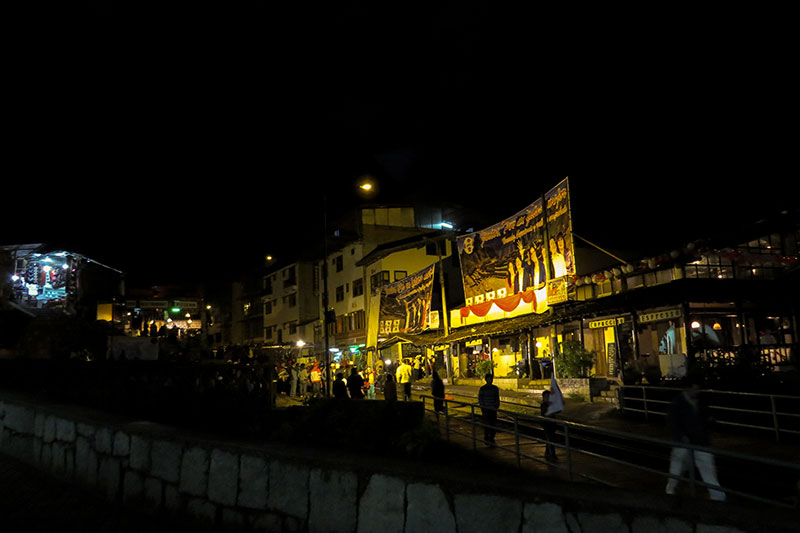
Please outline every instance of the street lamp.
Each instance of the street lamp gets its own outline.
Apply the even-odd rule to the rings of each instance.
[[[328,308],[329,304],[328,293],[328,250],[327,245],[328,231],[327,208],[327,193],[323,190],[322,196],[323,226],[323,248],[322,275],[323,281],[322,294],[322,298],[324,338],[324,351],[325,377],[326,383],[325,390],[327,398],[331,396],[331,388],[332,384],[331,375],[329,324],[335,322],[335,313],[332,321]],[[377,185],[370,175],[364,175],[359,180],[358,187],[362,193],[372,195],[376,193]]]

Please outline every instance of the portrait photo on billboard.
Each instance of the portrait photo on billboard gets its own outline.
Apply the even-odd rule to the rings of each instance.
[[[550,263],[550,271],[552,279],[568,276],[574,276],[576,272],[574,260],[574,254],[568,180],[565,179],[545,195],[547,219],[548,256]]]

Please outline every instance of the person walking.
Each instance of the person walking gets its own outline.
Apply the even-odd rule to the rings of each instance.
[[[315,363],[312,368],[310,374],[310,379],[312,388],[312,392],[315,396],[319,395],[321,391],[322,379],[322,374],[318,363]]]
[[[383,389],[384,396],[384,400],[397,401],[398,398],[397,393],[397,389],[394,377],[390,372],[385,375],[385,381]]]
[[[673,439],[676,443],[672,448],[669,472],[672,476],[681,476],[689,469],[697,467],[704,483],[712,486],[719,487],[713,455],[709,452],[693,450],[680,445],[684,443],[701,446],[710,446],[709,428],[710,418],[706,405],[701,401],[699,385],[696,378],[690,377],[689,386],[682,391],[670,404],[667,421],[672,434]],[[726,495],[723,491],[708,487],[710,499],[718,501],[726,501]],[[670,476],[665,489],[666,493],[671,495],[675,493],[679,480]]]
[[[367,377],[365,385],[367,392],[367,398],[372,400],[376,399],[376,390],[375,373],[372,368],[367,368]]]
[[[297,392],[298,396],[302,396],[306,394],[308,386],[308,373],[305,367],[305,364],[301,364],[298,373],[298,390]]]
[[[402,386],[403,392],[403,401],[411,401],[411,390],[412,372],[412,368],[404,359],[396,372],[397,382]]]
[[[347,380],[347,388],[349,392],[351,399],[363,399],[364,397],[363,391],[364,383],[363,379],[354,366],[351,370],[350,375]]]
[[[434,398],[433,401],[434,411],[438,413],[446,413],[445,400],[445,387],[443,381],[436,370],[432,371],[431,393]]]
[[[295,396],[297,392],[298,374],[298,370],[295,364],[290,362],[288,366],[289,376],[289,396]]]
[[[337,373],[334,381],[332,385],[332,391],[334,399],[349,399],[348,390],[343,378],[343,373]]]
[[[554,441],[556,425],[551,422],[542,422],[542,426],[545,436],[546,441],[545,446],[545,459],[549,461],[557,461],[556,449],[553,443]],[[552,418],[553,414],[548,414],[551,404],[550,397],[551,393],[549,390],[545,390],[542,394],[542,398],[540,408],[541,416],[548,418]]]
[[[494,446],[495,442],[497,414],[497,410],[500,406],[499,388],[493,384],[493,374],[488,373],[484,376],[486,384],[479,389],[478,396],[478,402],[481,409],[484,427],[484,440],[487,445]]]

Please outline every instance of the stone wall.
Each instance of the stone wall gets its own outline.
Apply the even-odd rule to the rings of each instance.
[[[736,527],[713,522],[706,508],[678,516],[676,509],[659,504],[663,497],[649,501],[640,497],[574,484],[562,486],[551,480],[483,474],[471,468],[457,469],[376,458],[351,457],[314,450],[288,449],[277,445],[225,442],[145,422],[133,422],[75,408],[40,405],[0,395],[0,450],[58,476],[94,488],[108,499],[146,510],[173,513],[218,530],[249,531],[421,532],[552,531],[653,532],[747,531],[741,523]],[[730,525],[737,518],[723,512]]]

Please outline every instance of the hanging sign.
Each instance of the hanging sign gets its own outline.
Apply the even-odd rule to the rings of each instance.
[[[547,304],[550,305],[568,302],[568,292],[567,277],[561,277],[547,282]]]

